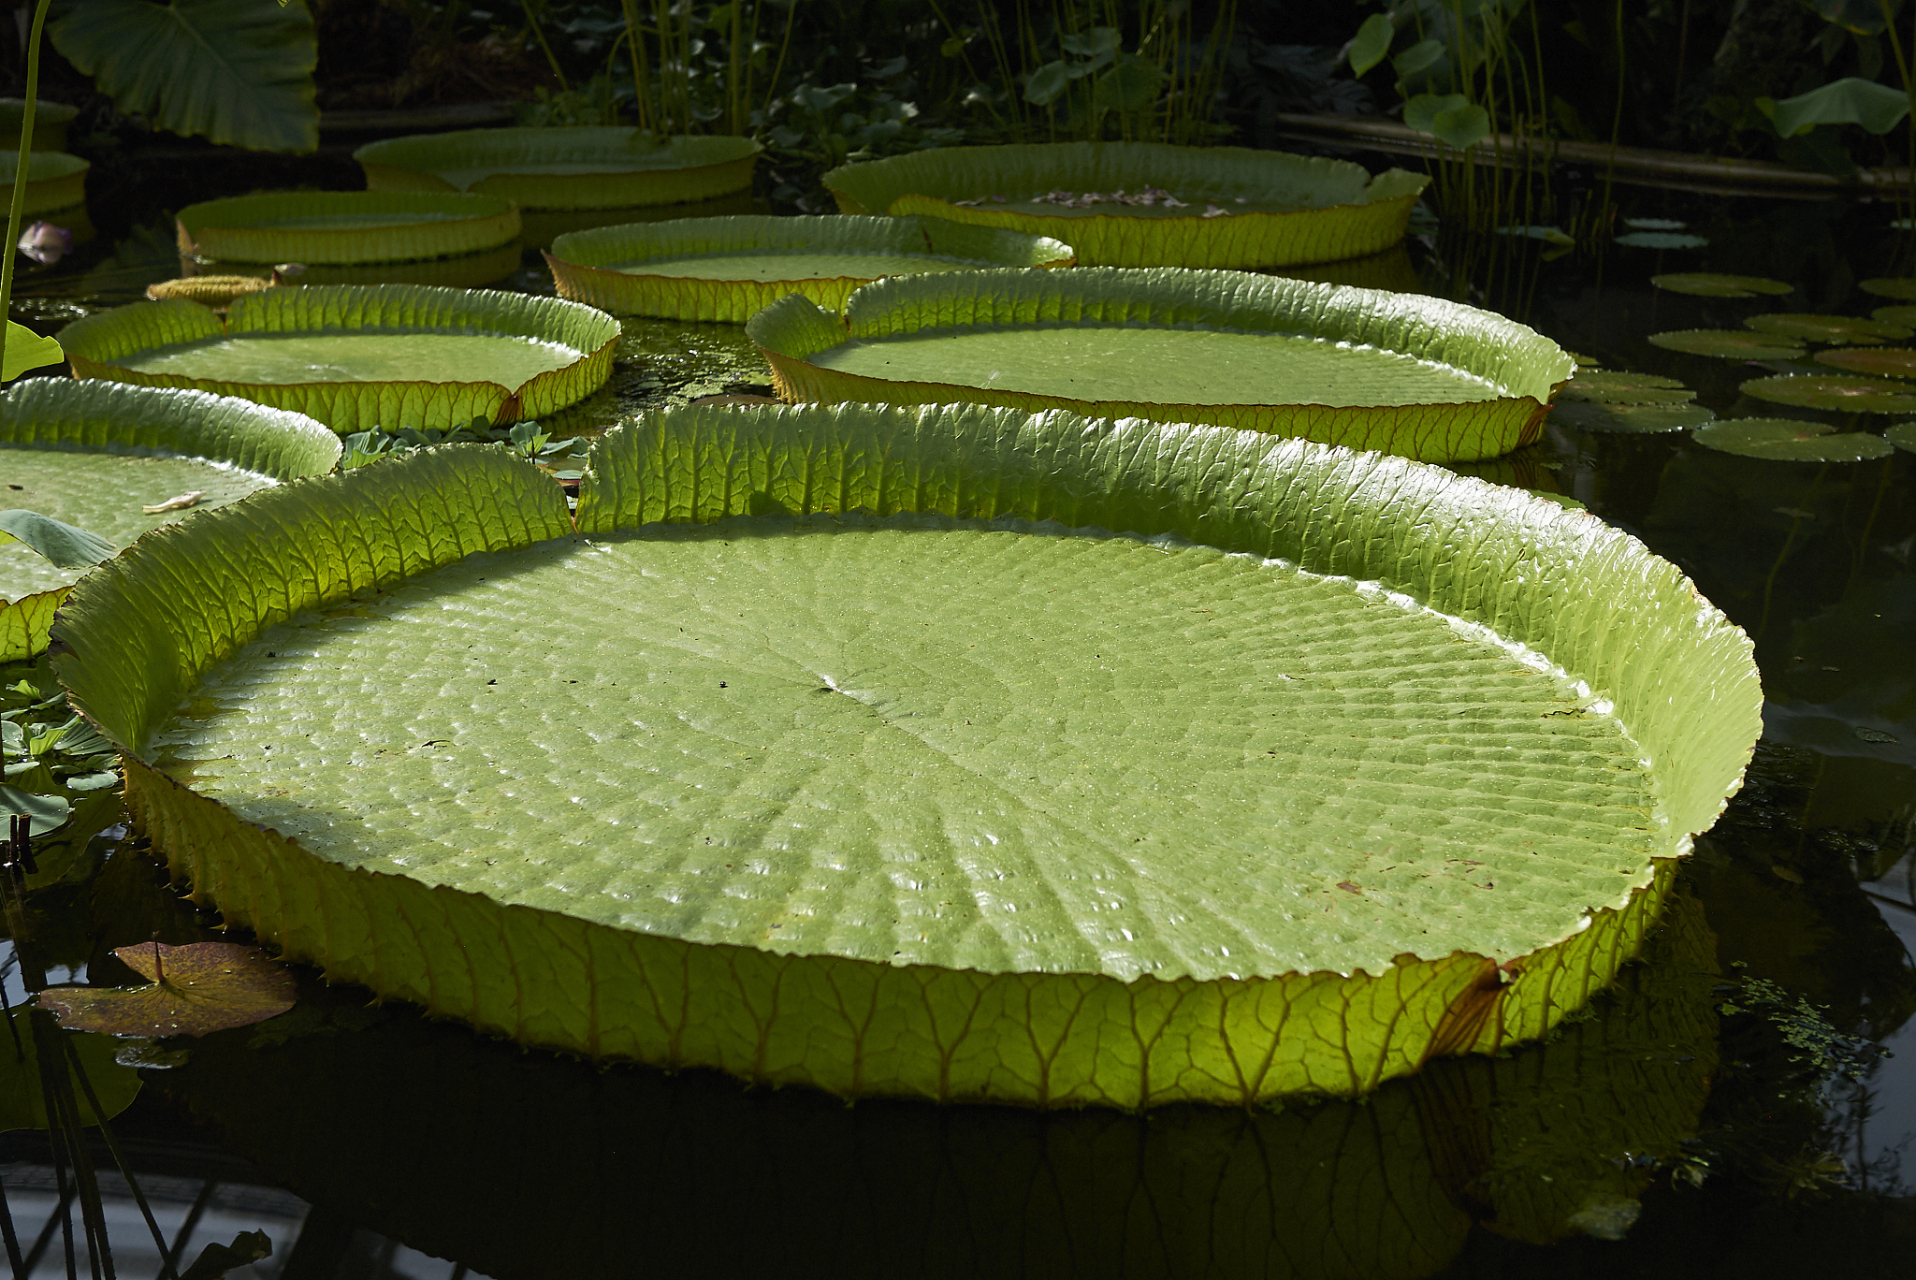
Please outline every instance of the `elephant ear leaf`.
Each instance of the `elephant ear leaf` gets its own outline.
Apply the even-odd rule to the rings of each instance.
[[[271,151],[311,152],[317,148],[317,113],[312,73],[317,58],[313,20],[303,4],[283,5],[277,0],[176,0],[164,6],[145,0],[85,0],[51,28],[54,46],[126,111],[146,114],[154,124],[181,134],[204,136],[217,143]]]

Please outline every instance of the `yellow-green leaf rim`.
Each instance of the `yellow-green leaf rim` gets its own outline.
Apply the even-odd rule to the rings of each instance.
[[[842,321],[803,297],[786,297],[748,321],[747,332],[768,356],[779,396],[789,401],[924,404],[966,402],[1028,409],[1061,408],[1091,416],[1224,425],[1438,462],[1492,458],[1537,440],[1549,400],[1575,370],[1568,353],[1534,330],[1496,314],[1440,299],[1222,271],[1079,268],[1065,272],[994,271],[880,280],[853,293]],[[922,333],[929,339],[957,333],[1093,326],[1209,331],[1308,338],[1405,355],[1482,380],[1496,389],[1495,397],[1467,402],[1332,404],[1183,403],[1137,399],[1094,400],[993,386],[879,377],[829,367],[818,361],[854,344]]]
[[[30,452],[42,463],[59,454],[58,465],[39,470],[40,477],[61,476],[55,506],[42,511],[123,545],[151,529],[203,511],[269,484],[331,471],[342,450],[337,436],[307,417],[200,392],[37,377],[20,382],[0,396],[0,473]],[[81,573],[58,568],[18,551],[31,571],[24,593],[16,587],[4,594],[18,597],[0,607],[0,661],[20,661],[46,649],[52,617]],[[182,461],[188,474],[209,464],[218,489],[189,511],[143,513],[128,476],[144,470],[177,470],[142,466],[134,460]],[[149,491],[146,499],[154,504],[176,495]],[[146,483],[166,485],[166,476],[156,476]]]
[[[30,153],[23,214],[32,216],[81,208],[85,203],[85,178],[90,166],[89,162],[73,155],[55,151],[35,151]],[[11,202],[18,166],[18,151],[0,150],[0,201]]]
[[[936,149],[839,167],[823,177],[843,213],[924,215],[1054,237],[1072,244],[1082,265],[1135,267],[1266,268],[1375,255],[1403,240],[1410,211],[1430,179],[1395,168],[1375,176],[1352,162],[1233,147],[1195,148],[1156,143],[1078,142]],[[1071,217],[959,205],[957,201],[1003,193],[1022,200],[1055,189],[1108,192],[1158,185],[1191,204],[1188,216],[1146,218],[1100,213]],[[1235,211],[1239,198],[1295,206],[1281,211]],[[1223,213],[1206,218],[1206,200],[1217,200]]]
[[[838,312],[854,289],[882,276],[910,271],[917,258],[927,270],[956,260],[974,267],[1067,267],[1075,263],[1071,247],[1046,237],[927,218],[840,216],[826,217],[751,216],[689,219],[608,227],[560,235],[545,256],[559,295],[619,314],[683,320],[740,323],[785,296],[797,293]],[[874,265],[859,274],[796,273],[775,281],[699,277],[693,258],[750,254],[868,259]],[[674,264],[671,275],[645,271],[648,261]]]
[[[183,300],[137,303],[76,321],[60,334],[76,376],[162,386],[187,386],[303,413],[343,433],[374,427],[442,430],[483,416],[495,424],[541,417],[584,399],[607,381],[620,328],[610,316],[581,304],[496,291],[409,286],[338,285],[264,289],[235,299],[224,321],[207,308]],[[354,332],[477,334],[563,344],[584,354],[566,366],[540,373],[515,390],[496,382],[362,381],[272,383],[225,380],[137,370],[117,362],[154,349],[198,341],[261,334]]]
[[[751,139],[725,136],[674,136],[659,145],[649,135],[624,127],[582,126],[575,127],[478,129],[392,138],[368,144],[353,152],[366,174],[368,190],[383,192],[471,192],[506,198],[523,211],[621,208],[708,200],[750,188],[753,166],[762,148]]]
[[[507,199],[467,193],[365,192],[266,193],[196,203],[181,210],[175,222],[181,254],[216,263],[339,265],[424,261],[472,254],[514,243],[522,230],[519,212]]]
[[[1738,785],[1760,726],[1761,694],[1749,644],[1674,567],[1594,517],[1406,460],[1227,430],[950,407],[682,409],[624,426],[595,445],[580,496],[578,542],[560,489],[530,465],[481,446],[454,447],[275,490],[144,541],[81,582],[56,626],[55,669],[80,709],[126,754],[128,805],[175,870],[237,923],[338,977],[527,1042],[864,1095],[1135,1108],[1189,1100],[1241,1105],[1298,1092],[1359,1094],[1436,1056],[1536,1039],[1581,1005],[1638,952],[1695,834],[1708,828]],[[1658,815],[1626,872],[1595,898],[1561,895],[1542,923],[1510,924],[1504,896],[1486,925],[1534,930],[1534,946],[1418,955],[1413,947],[1368,969],[1232,972],[1220,958],[1170,980],[1103,964],[1047,972],[864,960],[826,948],[784,953],[767,944],[699,942],[619,926],[610,900],[565,894],[560,862],[498,898],[392,865],[356,868],[317,856],[154,767],[161,733],[215,668],[270,627],[321,609],[349,626],[383,595],[478,552],[575,556],[660,525],[694,526],[763,513],[1044,521],[1166,538],[1363,582],[1537,652],[1611,705],[1653,774]]]

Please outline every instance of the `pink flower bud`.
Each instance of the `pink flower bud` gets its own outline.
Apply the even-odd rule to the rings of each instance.
[[[36,221],[24,231],[18,243],[19,252],[44,265],[56,264],[72,247],[72,238],[70,230],[42,221]]]

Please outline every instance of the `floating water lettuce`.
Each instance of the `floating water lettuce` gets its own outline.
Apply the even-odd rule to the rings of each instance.
[[[1778,360],[1799,358],[1805,353],[1803,347],[1786,337],[1743,330],[1679,330],[1647,335],[1651,344],[1669,350],[1736,360]]]
[[[181,255],[205,262],[267,265],[296,261],[307,266],[401,262],[460,257],[515,244],[521,229],[520,213],[508,199],[478,194],[364,191],[265,193],[196,203],[181,210],[175,222]]]
[[[1793,285],[1766,277],[1716,273],[1668,273],[1652,276],[1650,282],[1655,288],[1687,295],[1720,298],[1744,298],[1762,295],[1782,295],[1793,291]]]
[[[1869,347],[1862,349],[1842,349],[1819,352],[1814,357],[1814,361],[1853,373],[1901,379],[1916,379],[1916,348]]]
[[[1894,383],[1864,378],[1806,375],[1780,375],[1749,380],[1741,384],[1740,391],[1761,400],[1802,408],[1851,412],[1896,413],[1916,412],[1916,394]]]
[[[1881,437],[1865,432],[1840,432],[1830,425],[1798,420],[1769,418],[1741,418],[1716,421],[1696,431],[1695,440],[1711,448],[1745,457],[1804,462],[1844,462],[1881,458],[1893,452],[1892,444]]]
[[[318,423],[299,415],[197,392],[138,387],[109,382],[40,378],[24,381],[0,395],[0,475],[8,505],[35,510],[124,547],[154,528],[224,505],[277,482],[330,471],[340,454],[338,439]],[[17,661],[45,649],[52,616],[83,571],[60,567],[20,546],[0,546],[0,596],[12,602],[0,607],[0,661]],[[191,493],[199,495],[191,504],[167,507],[169,500]]]
[[[1629,405],[1678,404],[1694,400],[1697,392],[1686,388],[1680,380],[1664,376],[1626,371],[1580,370],[1559,392],[1563,401],[1584,401],[1600,404]]]
[[[343,433],[371,427],[441,430],[482,417],[496,424],[541,417],[583,399],[606,382],[620,327],[610,316],[576,303],[495,292],[404,286],[312,286],[255,291],[234,301],[224,321],[205,307],[181,301],[139,303],[77,321],[61,332],[76,377],[199,388],[303,412]]]
[[[1412,207],[1429,179],[1394,168],[1376,176],[1350,162],[1243,148],[1174,146],[1155,143],[1081,142],[934,149],[843,166],[823,176],[842,212],[857,214],[918,214],[1056,238],[1072,246],[1082,264],[1133,267],[1255,268],[1328,261],[1377,253],[1403,240]],[[1121,199],[1149,188],[1171,199]]]
[[[1364,1092],[1435,1057],[1532,1040],[1587,1000],[1639,948],[1688,848],[1736,788],[1761,722],[1750,644],[1674,568],[1599,520],[1431,467],[1251,433],[984,408],[678,409],[616,430],[594,445],[573,525],[560,489],[529,464],[481,446],[441,449],[265,494],[147,541],[87,577],[61,615],[56,670],[78,706],[125,753],[129,807],[198,896],[329,974],[529,1042],[863,1095],[1120,1107]]]
[[[1814,314],[1788,314],[1778,313],[1749,317],[1744,322],[1750,329],[1794,340],[1824,343],[1870,345],[1912,337],[1912,329],[1876,319]]]
[[[377,192],[471,192],[508,199],[521,210],[570,210],[665,205],[716,198],[748,189],[760,145],[749,138],[722,136],[676,136],[663,140],[626,126],[477,129],[385,139],[362,146],[353,153],[366,175],[368,189]]]
[[[643,1238],[649,1267],[668,1275],[746,1276],[789,1271],[791,1258],[819,1259],[836,1280],[884,1280],[926,1273],[926,1240],[939,1240],[934,1276],[1209,1277],[1215,1280],[1410,1280],[1442,1271],[1481,1223],[1504,1237],[1540,1244],[1593,1228],[1614,1236],[1693,1135],[1716,1067],[1715,944],[1696,900],[1678,891],[1639,964],[1550,1041],[1503,1056],[1443,1060],[1360,1101],[1249,1109],[1173,1107],[1139,1117],[1102,1110],[947,1109],[913,1102],[869,1101],[853,1107],[806,1089],[752,1090],[706,1072],[604,1071],[558,1056],[521,1052],[392,1005],[368,1010],[348,992],[319,991],[303,1010],[328,1032],[272,1043],[215,1037],[152,1084],[216,1125],[267,1176],[350,1213],[357,1223],[499,1278],[601,1275]],[[499,1177],[499,1150],[538,1177]]]
[[[1045,237],[914,216],[889,218],[839,215],[834,217],[743,217],[679,220],[600,229],[561,236],[545,256],[560,295],[617,313],[698,321],[742,322],[784,296],[799,293],[832,310],[841,310],[853,289],[883,276],[1014,267],[1065,267],[1075,262],[1070,247]]]
[[[1068,272],[992,271],[878,281],[853,293],[843,321],[803,297],[786,297],[748,322],[747,333],[766,351],[781,398],[798,401],[969,402],[1027,408],[1060,407],[1089,415],[1222,424],[1441,461],[1495,456],[1537,439],[1545,404],[1574,366],[1557,344],[1501,316],[1441,300],[1225,272],[1080,268]]]
[[[1548,418],[1553,424],[1593,431],[1630,434],[1656,434],[1688,430],[1712,421],[1716,415],[1709,408],[1693,403],[1671,403],[1639,405],[1570,402],[1553,407]]]

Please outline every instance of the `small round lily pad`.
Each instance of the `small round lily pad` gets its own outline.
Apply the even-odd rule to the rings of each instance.
[[[1883,457],[1893,451],[1888,440],[1867,432],[1840,432],[1826,424],[1780,418],[1741,418],[1716,421],[1695,432],[1697,442],[1713,449],[1746,457],[1788,461],[1827,462],[1861,461]]]
[[[1893,384],[1878,380],[1852,377],[1805,375],[1780,375],[1749,380],[1741,384],[1740,391],[1759,399],[1803,408],[1851,412],[1900,413],[1916,412],[1916,396]]]
[[[1696,392],[1685,387],[1681,381],[1664,376],[1624,371],[1591,371],[1580,371],[1561,389],[1560,398],[1567,402],[1579,401],[1611,405],[1676,404],[1694,400]]]
[[[1599,404],[1587,402],[1572,402],[1555,406],[1550,412],[1550,420],[1560,425],[1600,432],[1632,434],[1656,434],[1693,429],[1714,420],[1714,411],[1695,403],[1638,405]]]
[[[1871,318],[1808,314],[1771,313],[1747,318],[1744,322],[1747,327],[1758,331],[1803,341],[1837,344],[1845,343],[1868,345],[1909,338],[1913,331],[1908,327]]]
[[[1916,453],[1916,421],[1894,424],[1885,431],[1884,437],[1892,446]]]
[[[1858,286],[1866,292],[1876,296],[1911,302],[1916,302],[1916,278],[1874,278],[1861,281]]]
[[[1718,273],[1669,273],[1653,276],[1650,284],[1659,289],[1694,296],[1722,298],[1744,298],[1762,295],[1782,295],[1793,291],[1793,286],[1785,282],[1764,277]]]
[[[1649,231],[1680,231],[1688,225],[1685,221],[1675,219],[1651,217],[1629,217],[1622,220],[1626,225],[1634,230]]]
[[[1916,305],[1892,305],[1873,309],[1871,315],[1874,319],[1902,326],[1916,328]]]
[[[1916,379],[1916,349],[1901,347],[1870,347],[1862,349],[1841,349],[1819,352],[1813,357],[1816,362],[1854,373],[1901,379]]]
[[[1742,330],[1722,330],[1701,329],[1672,331],[1648,335],[1649,342],[1658,347],[1685,353],[1737,360],[1793,359],[1804,355],[1804,348],[1783,337]]]

